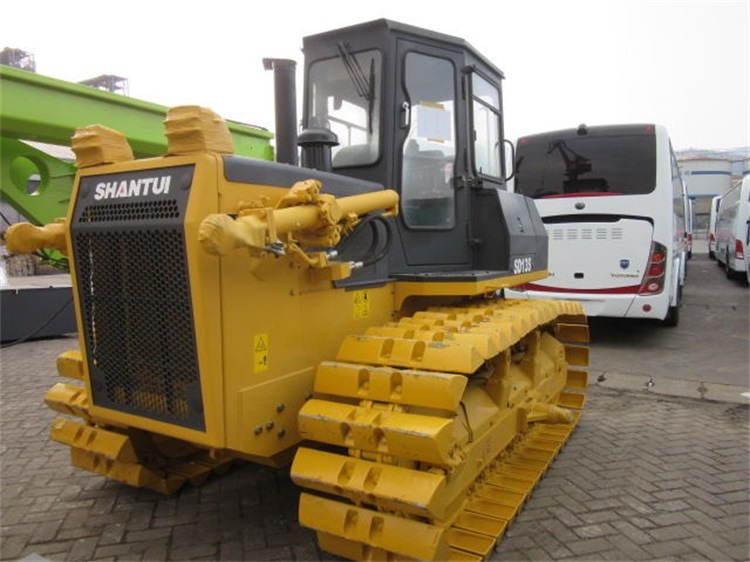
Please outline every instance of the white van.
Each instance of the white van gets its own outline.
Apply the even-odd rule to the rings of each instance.
[[[716,256],[720,266],[724,267],[728,278],[732,278],[741,274],[748,276],[748,259],[747,252],[750,245],[750,175],[746,175],[742,181],[736,183],[727,193],[722,196],[719,207],[716,234],[717,239]]]
[[[505,290],[509,298],[540,298],[574,300],[581,303],[587,315],[621,318],[651,318],[672,327],[678,323],[687,259],[688,198],[666,129],[654,124],[629,124],[578,128],[526,136],[518,139],[513,190],[534,199],[549,236],[549,278]]]
[[[686,235],[687,255],[688,259],[692,258],[693,244],[694,225],[695,219],[694,200],[688,197],[687,201],[688,203],[688,208],[686,220]]]
[[[710,206],[709,222],[707,235],[708,241],[708,257],[713,260],[716,259],[716,229],[719,205],[721,200],[721,195],[712,198]]]

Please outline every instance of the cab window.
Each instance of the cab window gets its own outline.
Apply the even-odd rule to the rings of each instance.
[[[502,144],[500,137],[500,98],[499,89],[475,72],[472,76],[472,97],[474,145],[474,167],[477,174],[495,177],[501,177],[501,167],[500,152]]]
[[[456,157],[455,126],[455,67],[449,60],[410,51],[405,58],[405,88],[409,106],[408,133],[402,151],[401,198],[403,219],[407,225],[414,228],[434,228],[449,229],[455,225],[455,196],[452,184],[454,162]]]
[[[329,129],[337,135],[340,144],[332,149],[332,161],[333,169],[374,164],[379,159],[380,143],[380,100],[379,95],[382,76],[382,56],[378,50],[368,50],[356,53],[349,52],[345,46],[341,46],[339,57],[317,61],[311,64],[309,71],[309,80],[311,87],[308,127]]]

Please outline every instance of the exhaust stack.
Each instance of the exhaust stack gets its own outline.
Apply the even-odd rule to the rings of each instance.
[[[288,59],[263,58],[263,65],[266,70],[273,70],[274,74],[276,145],[276,162],[298,165],[297,148],[297,122],[296,99],[296,83],[295,79],[296,61]]]

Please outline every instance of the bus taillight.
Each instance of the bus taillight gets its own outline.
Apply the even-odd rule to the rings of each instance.
[[[742,260],[744,260],[744,250],[742,241],[736,238],[735,243],[735,259]]]
[[[654,242],[652,245],[650,257],[649,262],[650,264],[659,263],[663,263],[666,259],[666,247],[658,243]]]
[[[665,246],[656,242],[652,242],[648,265],[641,285],[638,294],[643,296],[657,294],[663,291],[666,271],[666,262],[667,250]]]
[[[647,277],[660,277],[664,276],[665,266],[664,262],[660,263],[654,263],[650,264],[647,273]]]

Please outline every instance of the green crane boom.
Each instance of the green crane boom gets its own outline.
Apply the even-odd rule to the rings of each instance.
[[[93,124],[101,124],[117,130],[126,135],[136,157],[156,156],[165,153],[166,141],[163,135],[163,122],[167,110],[164,106],[5,66],[0,66],[0,171],[0,195],[31,222],[42,225],[66,214],[75,169],[73,164],[52,156],[21,141],[34,141],[70,147],[70,138],[77,127]],[[272,132],[239,123],[228,122],[235,147],[235,153],[266,160],[273,160]],[[30,192],[28,179],[35,175],[39,175],[39,185]]]

